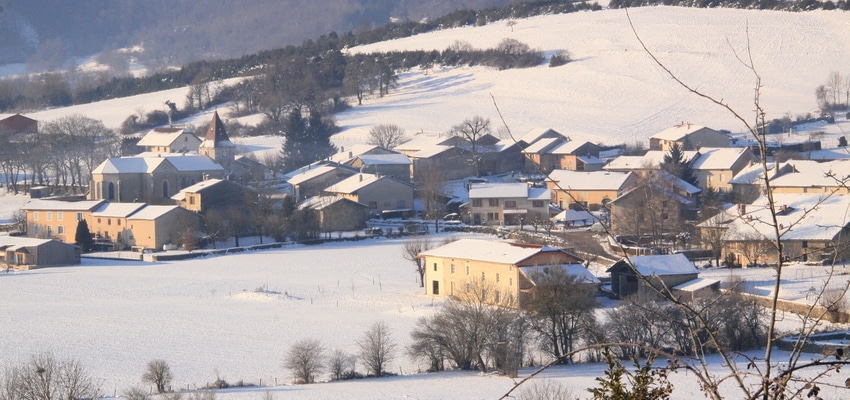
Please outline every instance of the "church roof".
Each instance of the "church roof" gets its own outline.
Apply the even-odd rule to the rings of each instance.
[[[235,147],[233,143],[230,140],[226,132],[224,124],[215,110],[213,117],[213,119],[206,133],[201,147]]]

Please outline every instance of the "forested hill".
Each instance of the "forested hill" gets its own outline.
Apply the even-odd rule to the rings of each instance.
[[[475,9],[508,4],[511,0],[321,0],[82,0],[66,1],[44,0],[0,0],[0,64],[29,61],[41,50],[55,56],[58,51],[74,56],[88,55],[111,49],[141,44],[145,49],[142,62],[149,65],[178,65],[197,60],[236,57],[266,49],[279,48],[334,31],[341,32],[363,30],[388,23],[392,18],[416,20],[437,17],[458,9]]]

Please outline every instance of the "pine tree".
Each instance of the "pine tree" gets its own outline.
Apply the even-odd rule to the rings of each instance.
[[[690,162],[684,159],[684,153],[681,147],[675,142],[671,147],[668,153],[664,157],[662,164],[660,165],[661,169],[697,187],[697,179],[691,166]]]
[[[92,250],[94,242],[91,232],[89,230],[87,223],[85,219],[81,219],[78,223],[75,234],[75,244],[81,248],[83,252],[87,252]]]

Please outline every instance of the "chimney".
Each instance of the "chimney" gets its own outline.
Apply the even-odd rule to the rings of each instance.
[[[362,182],[363,180],[363,176],[361,173],[359,176],[359,181]]]
[[[743,215],[746,214],[746,204],[738,204],[738,211],[739,215]]]

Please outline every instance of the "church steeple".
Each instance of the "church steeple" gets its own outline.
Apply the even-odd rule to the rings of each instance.
[[[227,170],[235,157],[235,146],[230,140],[226,132],[224,124],[216,111],[215,111],[209,127],[199,148],[199,152],[213,159],[220,164]]]

